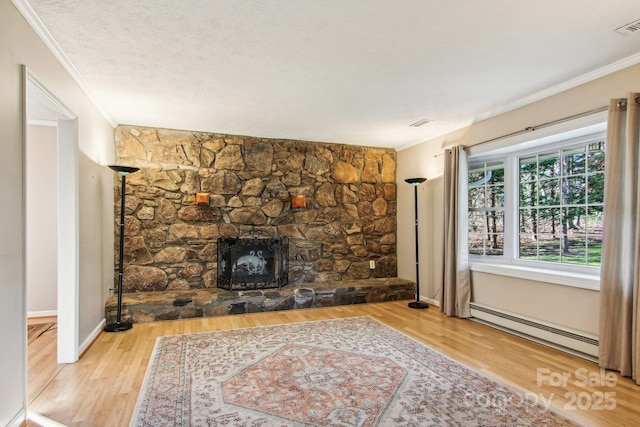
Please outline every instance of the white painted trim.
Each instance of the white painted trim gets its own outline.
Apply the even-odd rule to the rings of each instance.
[[[535,281],[590,290],[599,291],[600,285],[600,276],[595,275],[560,271],[513,265],[482,263],[477,262],[471,264],[470,271],[499,275]]]
[[[433,306],[440,307],[440,301],[430,298],[423,298],[421,295],[420,300],[421,300],[426,302]]]
[[[29,68],[26,68],[26,73],[29,83],[33,85],[37,89],[37,93],[38,97],[43,99],[43,101],[48,103],[50,108],[54,111],[64,116],[65,118],[72,119],[76,118],[76,115],[69,109],[54,95],[46,88]]]
[[[79,357],[79,221],[78,149],[77,142],[77,120],[59,120],[58,133],[58,313],[58,363],[72,363],[77,361]]]
[[[540,343],[590,360],[597,361],[598,353],[598,336],[585,332],[500,309],[483,304],[472,302],[471,306],[472,320],[482,323],[487,325]]]
[[[72,62],[47,28],[37,15],[32,7],[27,0],[12,0],[13,4],[23,16],[32,28],[53,54],[84,92],[97,109],[114,129],[117,125],[101,106],[96,97],[85,80]]]
[[[26,412],[24,408],[20,410],[20,412],[12,419],[11,419],[7,425],[7,427],[21,427],[23,424],[26,418]]]
[[[584,74],[559,84],[525,97],[506,105],[480,115],[476,117],[476,122],[482,121],[525,106],[579,86],[634,65],[640,63],[640,53],[638,53]]]
[[[401,151],[421,143],[439,138],[451,133],[469,126],[475,123],[480,122],[537,102],[597,79],[640,63],[640,53],[638,53],[587,73],[536,93],[530,95],[498,108],[484,113],[477,116],[471,121],[454,124],[437,134],[430,136],[426,139],[415,140],[397,147],[397,151]]]
[[[67,426],[58,422],[33,411],[28,411],[27,416],[28,414],[28,419],[38,424],[43,427],[65,427]]]
[[[508,154],[526,152],[532,150],[537,151],[551,147],[557,142],[561,145],[570,144],[569,140],[578,138],[606,136],[607,120],[607,110],[578,118],[565,121],[530,132],[524,133],[509,137],[499,138],[494,141],[469,148],[469,156],[473,161],[482,160],[486,157],[491,158],[504,156]]]
[[[103,329],[106,324],[106,320],[104,318],[81,344],[79,348],[79,354],[83,354],[95,340],[103,331]]]
[[[58,299],[57,306],[58,314],[57,355],[58,363],[72,363],[77,361],[79,356],[79,196],[79,175],[77,121],[77,116],[50,92],[29,69],[25,67],[25,86],[36,92],[51,110],[59,114],[57,142],[58,232]]]
[[[27,122],[28,125],[38,126],[53,127],[57,127],[58,124],[57,121],[51,120],[33,119],[29,119],[28,117]]]
[[[27,318],[50,317],[59,315],[57,310],[46,310],[44,311],[35,311],[27,312]]]

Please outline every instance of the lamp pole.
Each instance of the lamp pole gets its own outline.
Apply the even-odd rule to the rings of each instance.
[[[122,295],[124,256],[124,238],[125,214],[126,175],[138,171],[140,168],[135,167],[116,165],[109,165],[108,167],[121,175],[121,200],[120,215],[119,234],[120,238],[119,243],[119,262],[117,296],[117,309],[116,322],[108,324],[104,327],[104,331],[109,332],[119,332],[128,330],[132,328],[132,322],[121,322],[122,304]]]
[[[419,260],[418,215],[418,210],[417,187],[427,179],[425,178],[409,178],[404,181],[414,186],[414,206],[415,228],[415,251],[416,273],[416,291],[415,296],[416,300],[408,304],[409,307],[415,309],[425,309],[429,307],[427,303],[420,301],[419,274]]]

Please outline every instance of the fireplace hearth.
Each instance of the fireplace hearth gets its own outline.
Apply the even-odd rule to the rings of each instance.
[[[217,256],[218,264],[217,279],[218,287],[227,290],[244,290],[274,288],[280,288],[288,284],[288,254],[289,242],[287,237],[268,238],[254,237],[252,238],[219,238]]]

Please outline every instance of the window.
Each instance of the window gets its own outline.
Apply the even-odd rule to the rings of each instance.
[[[600,265],[600,259],[602,239],[602,220],[604,185],[604,153],[605,141],[600,141],[584,143],[558,150],[548,151],[535,155],[519,157],[519,258],[543,261],[577,264]]]
[[[604,190],[605,122],[583,128],[554,134],[534,140],[526,140],[516,144],[502,144],[500,148],[474,152],[472,147],[469,159],[468,192],[469,248],[472,263],[510,264],[509,268],[531,268],[596,276],[600,263]]]
[[[504,248],[504,162],[500,161],[493,162],[483,162],[470,165],[469,172],[469,248],[470,254],[481,255],[502,255]]]

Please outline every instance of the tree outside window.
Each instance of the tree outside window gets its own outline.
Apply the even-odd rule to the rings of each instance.
[[[523,157],[518,160],[519,186],[519,258],[533,260],[574,264],[600,265],[600,259],[602,239],[602,219],[604,192],[604,167],[605,141],[595,141],[566,148]]]
[[[469,253],[476,255],[503,255],[504,251],[504,197],[505,193],[504,180],[504,161],[469,164],[469,195],[468,199],[469,211]]]

